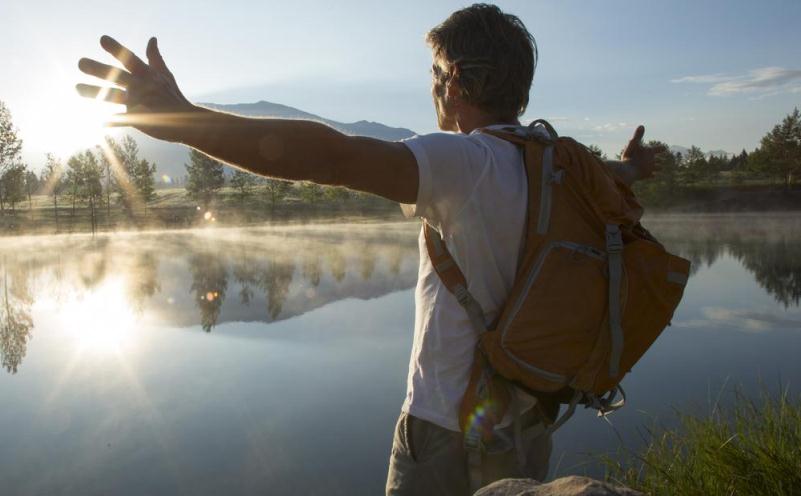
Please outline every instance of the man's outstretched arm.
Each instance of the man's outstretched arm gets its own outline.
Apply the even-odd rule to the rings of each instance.
[[[155,138],[185,144],[232,165],[259,175],[294,180],[309,180],[320,184],[345,186],[352,189],[373,193],[400,203],[415,203],[417,194],[418,172],[415,158],[405,145],[370,138],[347,136],[321,123],[303,120],[259,119],[237,116],[192,105],[182,94],[159,52],[155,38],[148,42],[146,63],[110,37],[103,36],[100,45],[124,65],[126,71],[89,59],[81,59],[78,66],[83,72],[106,80],[121,87],[108,89],[80,83],[77,88],[81,95],[126,105],[126,113],[120,115],[113,125],[134,127]]]

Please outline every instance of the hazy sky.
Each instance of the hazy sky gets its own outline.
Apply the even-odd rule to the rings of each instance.
[[[74,83],[88,79],[77,71],[77,60],[84,55],[110,61],[97,42],[101,34],[109,34],[141,53],[150,35],[156,35],[167,62],[190,100],[237,103],[265,100],[281,103],[339,121],[372,120],[422,133],[435,131],[435,120],[429,94],[430,53],[423,39],[425,32],[467,2],[408,0],[401,2],[352,1],[152,1],[131,2],[4,0],[0,1],[0,29],[5,44],[0,47],[0,99],[8,105],[25,141],[25,159],[38,167],[46,150],[66,154],[73,146],[86,146],[97,135],[87,131],[116,107],[78,99],[73,90]],[[801,101],[801,2],[796,1],[548,1],[498,1],[503,9],[520,16],[539,42],[540,58],[526,118],[548,117],[560,132],[600,146],[610,154],[619,150],[637,123],[647,124],[646,136],[679,145],[734,151],[755,148],[760,137]]]

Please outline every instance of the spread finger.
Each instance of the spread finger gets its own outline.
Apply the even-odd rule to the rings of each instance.
[[[82,58],[78,65],[80,70],[86,74],[97,77],[121,86],[128,86],[131,81],[131,74],[120,68],[98,62],[94,60],[86,58]]]

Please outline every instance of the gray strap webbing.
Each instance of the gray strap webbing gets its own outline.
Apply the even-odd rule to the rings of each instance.
[[[454,294],[458,302],[465,310],[473,328],[478,334],[481,334],[487,330],[486,322],[483,310],[480,304],[463,285],[458,285],[455,289]]]
[[[482,486],[481,455],[481,451],[478,449],[467,449],[466,451],[470,490],[470,494],[472,494],[479,490]]]
[[[606,246],[608,257],[609,285],[608,295],[609,313],[609,322],[611,341],[611,348],[609,362],[609,376],[614,378],[618,376],[623,347],[623,333],[621,321],[621,304],[620,295],[622,280],[623,265],[622,254],[623,247],[622,236],[619,226],[614,224],[606,224]]]
[[[546,431],[548,435],[551,435],[559,428],[568,420],[572,417],[575,412],[577,404],[581,399],[584,394],[580,391],[576,390],[574,393],[572,398],[565,413],[560,416],[554,423],[550,425]]]
[[[687,274],[672,271],[667,273],[667,280],[672,283],[678,284],[683,286],[687,284],[688,278]]]
[[[513,416],[513,426],[514,448],[516,452],[517,463],[521,474],[525,474],[526,462],[526,451],[523,444],[522,421],[522,417],[520,409],[520,400],[517,394],[517,390],[513,386],[509,385],[509,392],[511,399],[510,409]]]

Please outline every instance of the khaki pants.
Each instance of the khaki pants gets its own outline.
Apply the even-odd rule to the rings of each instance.
[[[471,495],[463,435],[402,412],[395,430],[386,487],[387,496],[428,495]],[[515,449],[500,453],[483,453],[481,459],[482,486],[504,478],[531,478],[542,481],[547,475],[552,445],[550,435],[544,434],[531,423],[539,423],[539,419],[523,417],[523,444],[526,455],[526,465],[521,471]]]

